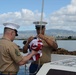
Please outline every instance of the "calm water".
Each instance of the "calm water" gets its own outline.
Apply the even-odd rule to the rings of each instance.
[[[67,49],[69,51],[75,51],[76,49],[76,40],[57,40],[58,47],[61,48]],[[22,67],[21,65],[18,75],[22,75],[20,74],[25,75],[29,75],[28,71],[27,73],[28,69],[27,69],[29,66],[25,68],[25,65],[23,65]],[[14,42],[22,48],[23,46],[23,40],[15,40]]]
[[[69,51],[76,51],[76,40],[57,40],[58,46],[59,48],[63,48],[68,50]]]
[[[57,40],[58,47],[61,48],[68,49],[66,50],[72,51],[76,50],[76,40]],[[23,40],[15,40],[14,42],[18,44],[22,49],[23,46]]]

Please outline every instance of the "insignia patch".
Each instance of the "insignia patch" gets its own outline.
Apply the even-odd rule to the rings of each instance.
[[[15,49],[15,54],[18,56],[20,56],[20,52],[19,51]]]

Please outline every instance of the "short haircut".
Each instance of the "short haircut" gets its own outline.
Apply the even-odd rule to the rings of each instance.
[[[18,36],[17,32],[18,33],[19,32],[15,29],[13,29],[6,27],[4,29],[4,35],[6,31],[7,32],[10,32],[8,31],[14,30],[16,32],[16,36]]]
[[[4,29],[4,33],[12,30],[12,29],[5,27]]]

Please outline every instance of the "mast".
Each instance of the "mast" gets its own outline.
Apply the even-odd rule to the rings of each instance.
[[[40,32],[41,34],[42,26],[42,25],[46,25],[47,23],[48,22],[44,22],[43,19],[43,14],[44,4],[44,0],[42,0],[42,5],[41,12],[41,16],[40,21],[37,21],[33,22],[33,24],[38,25],[40,25]]]
[[[41,16],[41,23],[43,20],[43,14],[44,4],[44,0],[42,0],[42,5]]]
[[[40,26],[41,24],[40,28],[40,32],[41,34],[42,26],[43,18],[43,14],[44,4],[44,0],[42,0],[42,4],[41,15]]]

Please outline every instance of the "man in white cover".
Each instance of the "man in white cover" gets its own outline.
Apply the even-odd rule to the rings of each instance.
[[[17,75],[17,73],[19,70],[19,66],[22,65],[26,64],[26,63],[31,57],[37,53],[36,51],[32,51],[29,55],[25,56],[22,56],[20,53],[18,46],[13,42],[16,36],[18,36],[18,32],[17,34],[18,31],[17,30],[20,26],[16,24],[12,23],[5,23],[2,25],[6,26],[4,27],[4,31],[2,39],[0,41],[0,75]]]
[[[36,61],[32,62],[29,69],[30,75],[36,75],[36,74],[40,68],[44,63],[47,63],[51,61],[51,51],[56,51],[58,47],[58,46],[54,37],[45,35],[45,24],[40,24],[39,22],[35,22],[36,26],[35,24],[35,27],[37,34],[36,38],[40,38],[41,39],[43,44],[42,51],[42,56]],[[25,53],[27,51],[29,44],[28,40],[23,48],[23,52]],[[32,39],[31,37],[30,40]],[[44,21],[43,23],[45,23]]]

